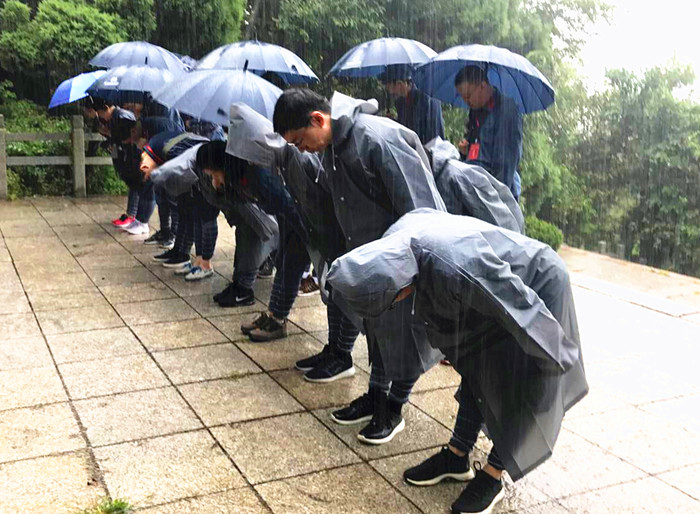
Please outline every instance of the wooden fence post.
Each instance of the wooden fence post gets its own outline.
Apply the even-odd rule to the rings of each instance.
[[[83,117],[75,114],[72,118],[72,158],[73,180],[73,188],[74,196],[79,197],[86,197],[86,172],[85,149],[85,138]]]
[[[8,191],[7,174],[7,165],[6,142],[6,131],[4,121],[4,116],[0,114],[0,200],[6,200]]]

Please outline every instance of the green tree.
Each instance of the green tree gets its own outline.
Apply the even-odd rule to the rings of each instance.
[[[29,23],[30,20],[31,10],[27,5],[20,1],[16,0],[10,0],[5,3],[0,11],[0,31],[14,31]]]
[[[119,16],[122,20],[120,26],[127,35],[129,40],[139,40],[148,41],[156,28],[156,21],[154,4],[154,0],[95,0],[94,6],[103,12]]]

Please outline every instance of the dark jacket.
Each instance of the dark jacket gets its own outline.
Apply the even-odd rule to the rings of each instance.
[[[414,85],[409,94],[408,98],[401,97],[396,100],[395,104],[397,111],[397,121],[401,124],[412,130],[416,133],[423,144],[428,142],[437,137],[444,138],[444,125],[441,102],[434,98],[419,90]]]
[[[508,187],[517,200],[521,191],[518,170],[520,160],[522,156],[523,123],[522,116],[513,100],[501,94],[498,90],[493,88],[493,106],[470,110],[467,126],[467,143],[479,142],[479,148],[478,156],[472,160],[466,156],[466,162],[480,166],[487,170],[497,179]]]

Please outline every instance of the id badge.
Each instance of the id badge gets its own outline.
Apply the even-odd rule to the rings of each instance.
[[[480,143],[476,142],[478,143],[474,143],[470,144],[468,153],[467,160],[474,160],[478,159],[479,155],[480,147]]]

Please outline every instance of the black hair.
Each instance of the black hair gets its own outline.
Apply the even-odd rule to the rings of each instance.
[[[224,171],[226,164],[226,142],[222,141],[212,141],[202,145],[197,151],[196,160],[196,164],[199,169],[211,169]]]
[[[109,108],[109,106],[105,100],[99,97],[88,96],[86,100],[86,107],[93,109],[96,111],[100,111],[105,110]]]
[[[132,130],[136,125],[136,121],[134,115],[130,111],[123,109],[117,109],[112,116],[109,123],[110,132],[112,140],[120,143],[132,137]]]
[[[469,65],[466,66],[458,72],[455,78],[454,85],[458,86],[463,83],[476,84],[480,84],[483,82],[488,82],[486,70],[483,69],[478,66]]]
[[[310,125],[310,114],[314,111],[319,111],[330,115],[331,110],[330,105],[327,99],[307,88],[292,88],[287,90],[279,97],[275,106],[273,117],[273,126],[275,131],[279,134],[283,135],[292,130],[296,130]]]

